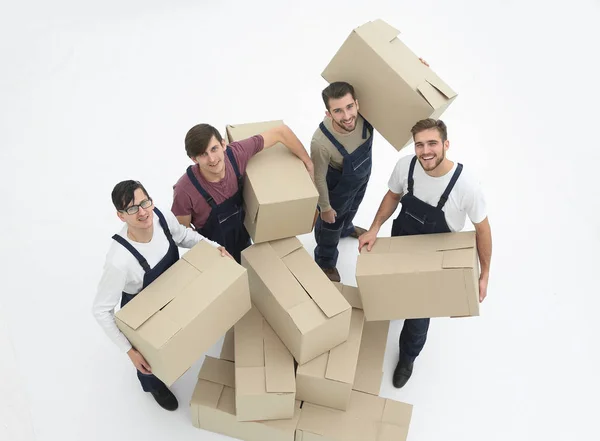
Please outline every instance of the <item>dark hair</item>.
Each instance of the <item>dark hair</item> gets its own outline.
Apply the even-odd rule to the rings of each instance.
[[[442,120],[437,120],[432,118],[428,118],[419,121],[412,127],[411,132],[413,136],[413,141],[415,135],[425,130],[436,128],[443,142],[447,141],[447,128],[445,124]]]
[[[197,157],[205,152],[211,139],[214,136],[220,144],[223,140],[218,130],[214,127],[208,124],[202,123],[204,124],[199,124],[191,128],[187,133],[185,139],[185,147],[188,157],[193,158]]]
[[[355,93],[353,86],[346,82],[333,82],[322,91],[322,98],[324,102],[325,106],[328,111],[330,110],[329,105],[329,100],[342,98],[348,94],[351,94],[353,100],[356,100]]]
[[[130,180],[126,180],[118,183],[114,188],[111,195],[113,204],[117,210],[124,210],[134,199],[134,192],[138,189],[142,189],[147,198],[149,196],[144,186],[138,181]]]

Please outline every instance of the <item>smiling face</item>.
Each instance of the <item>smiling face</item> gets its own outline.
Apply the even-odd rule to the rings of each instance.
[[[449,147],[449,142],[447,139],[444,143],[439,132],[436,128],[431,128],[414,134],[415,152],[420,164],[425,171],[430,173],[437,169],[443,162],[446,158],[445,152]]]
[[[205,151],[203,153],[192,158],[193,162],[199,165],[200,171],[207,180],[214,181],[224,178],[225,172],[225,165],[224,158],[226,147],[226,145],[224,141],[219,142],[214,135],[212,136]]]
[[[147,208],[138,207],[137,213],[133,214],[129,214],[125,212],[118,211],[117,214],[122,221],[127,223],[129,227],[136,229],[147,229],[152,227],[154,214],[153,209],[153,203]],[[134,205],[139,205],[150,198],[148,196],[141,188],[137,188],[134,192],[134,199],[123,209],[125,210]]]
[[[329,98],[328,105],[328,110],[326,111],[326,115],[331,118],[334,128],[341,133],[347,133],[351,132],[355,129],[359,107],[358,105],[358,101],[353,98],[351,93],[349,93],[340,98]]]

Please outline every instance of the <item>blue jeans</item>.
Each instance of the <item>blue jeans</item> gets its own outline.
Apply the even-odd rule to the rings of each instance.
[[[425,344],[427,338],[427,334],[430,322],[430,318],[422,318],[418,319],[405,319],[399,340],[400,354],[400,359],[413,362],[420,353]]]

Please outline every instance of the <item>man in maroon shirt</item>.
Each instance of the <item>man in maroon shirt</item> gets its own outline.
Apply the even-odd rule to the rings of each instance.
[[[305,148],[293,132],[285,125],[273,128],[253,137],[226,145],[218,130],[209,124],[199,124],[190,129],[185,138],[185,147],[187,155],[194,162],[174,186],[174,197],[172,211],[182,225],[194,228],[206,237],[222,245],[240,263],[241,251],[250,245],[250,238],[243,224],[244,218],[242,191],[243,178],[248,161],[257,153],[280,142],[303,161],[312,179],[314,179],[313,164]]]

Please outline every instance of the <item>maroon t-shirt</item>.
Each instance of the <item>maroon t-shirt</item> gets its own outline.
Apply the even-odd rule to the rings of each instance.
[[[171,210],[175,216],[182,216],[191,215],[191,222],[198,230],[204,226],[211,212],[210,206],[192,183],[185,173],[174,186],[174,198]],[[235,172],[226,152],[224,156],[225,166],[225,177],[217,182],[209,182],[202,175],[197,164],[192,166],[193,172],[200,184],[214,200],[216,204],[220,204],[234,195],[238,190],[238,184]],[[260,134],[250,138],[229,144],[226,148],[231,149],[236,160],[240,173],[244,174],[249,160],[263,149],[264,140]]]

